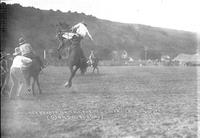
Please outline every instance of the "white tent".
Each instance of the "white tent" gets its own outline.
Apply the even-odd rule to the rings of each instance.
[[[181,65],[182,64],[189,62],[196,64],[200,64],[200,54],[198,53],[193,55],[185,54],[180,54],[172,60],[174,61],[178,61]]]

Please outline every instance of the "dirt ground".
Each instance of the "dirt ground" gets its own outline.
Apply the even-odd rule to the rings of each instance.
[[[30,93],[24,92],[14,100],[9,100],[8,97],[1,97],[1,136],[7,138],[96,138],[155,138],[194,138],[198,137],[198,115],[197,110],[198,105],[197,88],[198,85],[197,68],[193,67],[108,67],[104,66],[100,67],[100,74],[92,74],[90,69],[83,77],[78,73],[74,79],[72,89],[62,87],[69,75],[68,67],[57,67],[49,66],[41,73],[40,77],[41,87],[43,92],[42,95],[37,94],[35,97]]]

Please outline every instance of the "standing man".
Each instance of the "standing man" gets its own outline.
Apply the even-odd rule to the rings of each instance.
[[[10,78],[12,83],[11,88],[9,95],[9,98],[13,98],[13,94],[17,92],[18,97],[19,95],[23,85],[24,78],[22,72],[23,69],[30,67],[30,66],[32,62],[33,61],[29,58],[25,57],[21,55],[20,56],[21,52],[21,51],[19,47],[17,47],[16,49],[15,47],[15,52],[13,53],[14,59],[10,69]]]
[[[21,53],[22,56],[25,56],[30,58],[34,58],[35,57],[35,53],[32,48],[32,47],[29,43],[28,44],[22,36],[20,39],[19,37],[19,46]]]
[[[57,37],[59,41],[59,45],[57,49],[59,55],[59,59],[61,59],[61,55],[59,51],[60,49],[64,47],[65,43],[65,38],[63,36],[64,33],[63,32],[60,28],[58,25],[58,27],[56,37]]]
[[[93,62],[95,58],[94,51],[92,49],[89,57],[89,62],[92,67]]]

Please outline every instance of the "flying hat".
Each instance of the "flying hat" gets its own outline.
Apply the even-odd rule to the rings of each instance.
[[[15,50],[16,51],[12,54],[15,56],[21,53],[21,51],[19,47],[16,47]]]

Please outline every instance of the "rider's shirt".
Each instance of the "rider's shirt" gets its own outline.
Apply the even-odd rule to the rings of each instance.
[[[79,23],[72,27],[72,30],[74,30],[74,32],[78,34],[82,37],[84,37],[82,38],[86,37],[87,34],[92,41],[92,37],[89,32],[86,26],[82,23]]]

